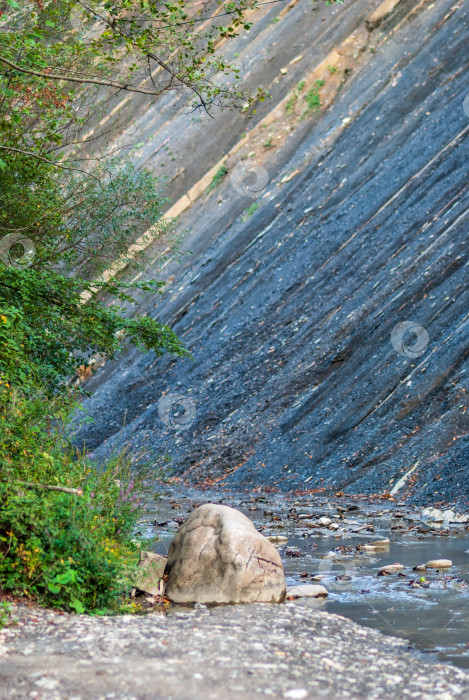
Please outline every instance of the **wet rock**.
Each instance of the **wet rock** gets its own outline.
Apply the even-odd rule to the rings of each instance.
[[[445,583],[445,586],[453,590],[463,590],[467,589],[467,583],[463,580],[456,577],[451,579]]]
[[[331,525],[332,522],[330,518],[326,516],[323,516],[318,519],[319,524],[326,527]]]
[[[426,571],[426,567],[423,563],[422,565],[417,565],[419,566],[413,567],[414,572],[415,571]]]
[[[443,521],[445,522],[449,522],[453,521],[456,516],[456,513],[452,510],[448,509],[448,510],[443,511],[442,516]]]
[[[436,523],[443,522],[452,523],[450,522],[459,523],[464,523],[469,522],[469,516],[467,515],[456,514],[454,510],[450,509],[447,509],[443,511],[435,508],[427,508],[422,511],[422,516],[428,520]]]
[[[174,603],[190,603],[223,604],[259,602],[280,603],[285,599],[286,586],[282,562],[273,544],[256,530],[253,524],[244,514],[227,506],[211,504],[205,504],[194,511],[180,528],[169,549],[166,571],[167,575],[166,594]]]
[[[340,556],[337,552],[331,551],[327,552],[329,553],[324,554],[321,558],[325,559],[326,560],[334,560],[340,557]]]
[[[425,533],[430,532],[435,529],[435,526],[430,523],[427,523],[423,521],[415,521],[412,526],[412,529],[417,529],[417,531],[421,533]]]
[[[167,558],[149,551],[142,551],[140,554],[139,566],[133,583],[134,587],[152,595],[157,595],[163,592],[162,580],[167,560]]]
[[[381,568],[379,570],[377,575],[379,576],[388,575],[394,574],[404,570],[405,566],[399,563],[395,563],[395,564],[388,565]]]
[[[427,508],[422,511],[422,516],[429,519],[434,520],[435,520],[441,516],[441,512],[439,509],[431,508]]]
[[[280,535],[273,535],[266,538],[273,544],[277,545],[282,544],[286,544],[288,541],[288,537]]]
[[[365,545],[358,545],[357,548],[360,551],[368,552],[389,551],[390,543],[389,539],[380,540],[364,544]]]
[[[452,561],[447,559],[439,559],[435,560],[431,560],[425,564],[426,569],[444,569],[452,567]]]
[[[457,523],[465,523],[469,522],[469,515],[457,515],[459,514],[455,515],[452,521],[452,522]]]
[[[292,587],[287,590],[287,599],[296,598],[314,598],[327,597],[328,593],[327,589],[323,585],[306,584]]]

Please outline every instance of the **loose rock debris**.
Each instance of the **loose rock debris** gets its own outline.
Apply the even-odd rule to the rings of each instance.
[[[2,700],[56,700],[89,699],[148,700],[161,697],[170,700],[240,698],[251,700],[265,696],[276,698],[365,698],[380,700],[384,697],[397,700],[408,697],[416,700],[462,698],[469,696],[469,674],[445,664],[429,663],[410,650],[407,642],[387,637],[337,616],[286,603],[282,606],[263,604],[195,609],[167,615],[154,614],[143,617],[94,618],[33,609],[23,605],[14,605],[16,624],[0,631],[1,656]]]

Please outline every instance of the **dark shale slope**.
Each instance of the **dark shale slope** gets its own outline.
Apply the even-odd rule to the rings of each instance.
[[[95,392],[84,406],[95,422],[82,428],[79,436],[100,458],[123,441],[131,441],[135,453],[170,454],[174,473],[195,481],[218,480],[226,484],[287,489],[331,488],[353,493],[384,493],[398,487],[399,497],[420,501],[465,500],[469,493],[469,412],[467,408],[469,337],[467,136],[469,132],[467,49],[469,42],[469,5],[442,1],[421,10],[408,37],[388,37],[359,71],[353,73],[322,117],[302,130],[292,149],[269,170],[269,182],[257,209],[231,189],[227,178],[219,197],[194,203],[181,222],[192,231],[186,245],[194,253],[168,272],[170,283],[163,298],[152,299],[139,309],[172,324],[194,355],[192,361],[157,360],[131,349],[98,372],[87,388]],[[162,395],[170,392],[190,397],[196,406],[192,424],[176,431],[163,423],[157,409]],[[403,334],[396,325],[407,320],[419,325]],[[406,473],[410,476],[402,486],[397,483]]]

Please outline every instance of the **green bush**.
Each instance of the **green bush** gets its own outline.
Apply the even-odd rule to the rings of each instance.
[[[82,454],[77,454],[66,438],[64,417],[70,412],[72,397],[45,401],[40,392],[29,398],[3,385],[0,401],[0,588],[5,592],[27,596],[48,606],[81,612],[117,611],[124,605],[131,575],[137,563],[138,548],[131,537],[141,510],[140,500],[142,476],[136,477],[125,454],[115,455],[101,470]],[[44,486],[76,489],[77,493],[48,490]]]

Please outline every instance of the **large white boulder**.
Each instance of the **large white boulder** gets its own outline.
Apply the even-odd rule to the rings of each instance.
[[[228,604],[261,602],[280,603],[285,599],[286,585],[281,558],[275,547],[264,536],[257,532],[252,522],[241,512],[223,505],[206,504],[197,508],[180,527],[169,548],[166,570],[167,578],[165,592],[168,598],[176,603]]]

